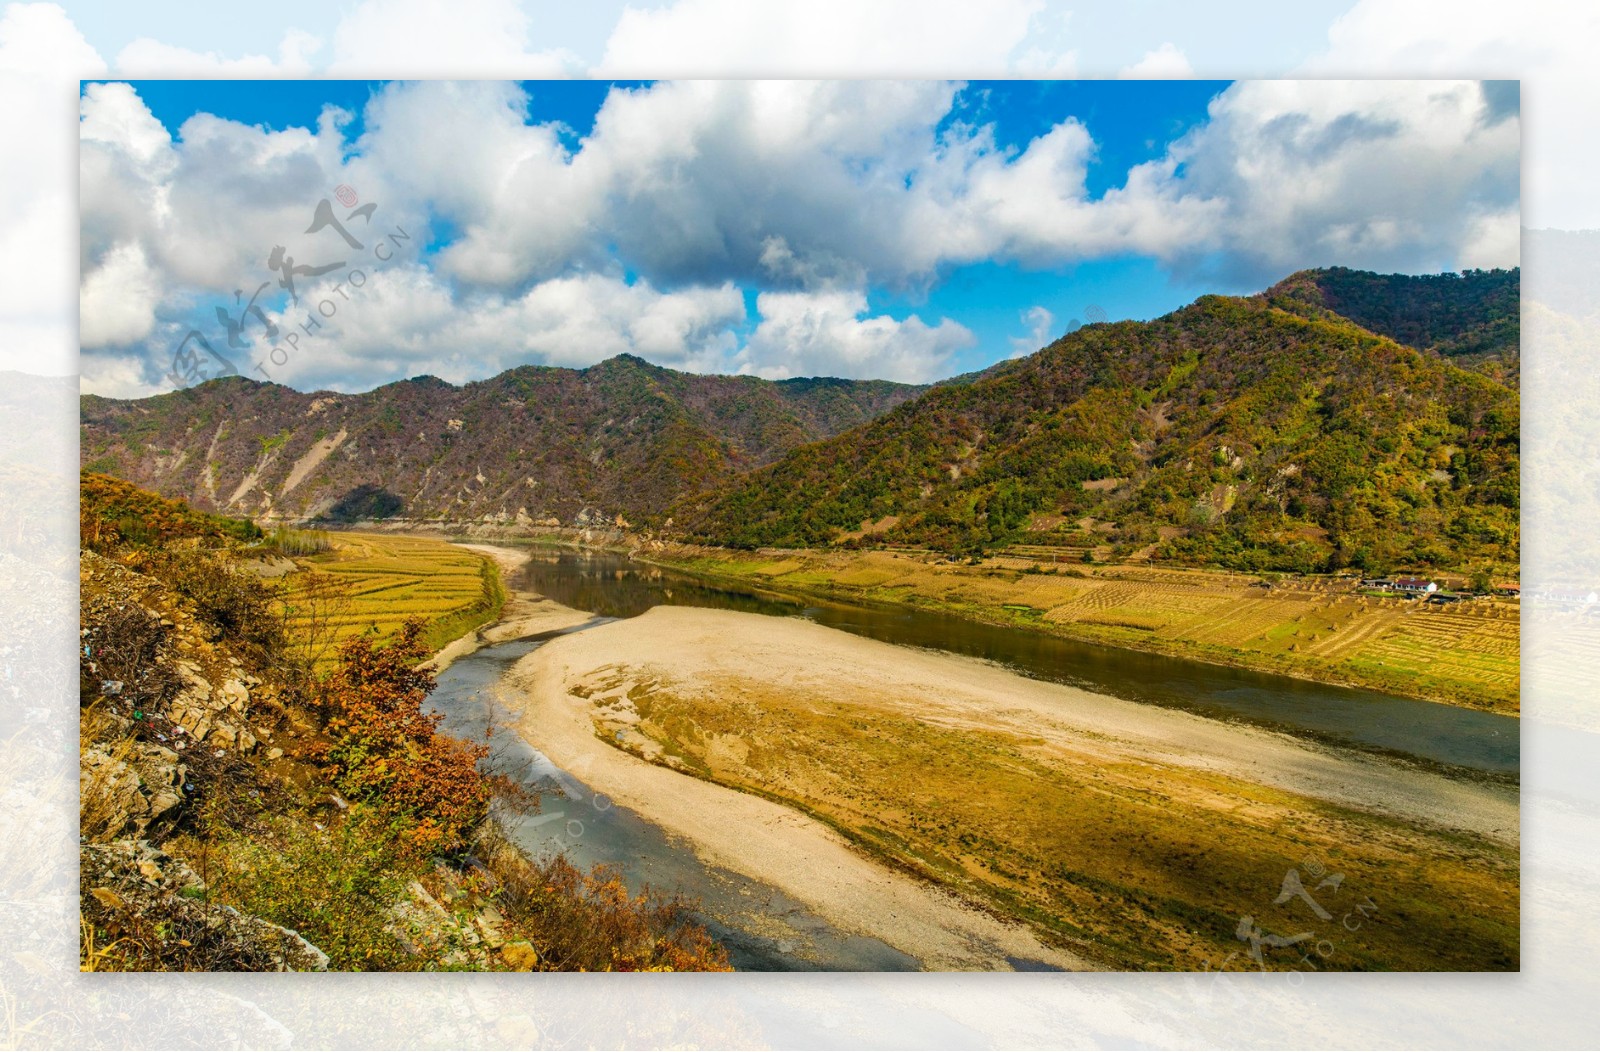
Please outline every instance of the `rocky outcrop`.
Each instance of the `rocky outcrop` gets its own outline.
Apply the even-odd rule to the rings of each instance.
[[[290,971],[327,971],[328,955],[292,930],[206,900],[206,887],[190,866],[142,840],[124,839],[101,844],[85,844],[80,847],[81,908],[88,923],[119,937],[118,948],[105,951],[122,954],[119,964],[132,969]]]
[[[257,748],[260,736],[250,722],[253,689],[262,684],[228,651],[210,641],[208,632],[160,582],[87,550],[80,558],[84,705],[99,701],[115,718],[154,722],[172,749],[182,752],[202,745],[247,753]]]
[[[95,744],[82,749],[80,756],[80,796],[81,834],[94,838],[110,838],[146,835],[152,828],[169,826],[185,797],[186,768],[176,751],[150,743],[127,739],[118,746]]]

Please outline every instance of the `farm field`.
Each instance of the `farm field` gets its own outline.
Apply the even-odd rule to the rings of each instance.
[[[338,532],[328,536],[332,551],[296,559],[300,570],[282,579],[291,633],[315,646],[318,665],[331,661],[339,641],[366,632],[386,640],[410,617],[420,616],[429,623],[424,639],[433,650],[497,617],[505,597],[497,568],[487,556],[433,538]]]
[[[1029,558],[994,557],[975,565],[949,563],[915,552],[822,553],[818,552],[729,553],[697,548],[659,560],[686,569],[798,592],[939,608],[989,622],[1016,625],[1088,641],[1270,671],[1511,714],[1519,713],[1519,604],[1492,598],[1437,606],[1412,599],[1361,594],[1350,580],[1286,577],[1270,583],[1256,575],[1130,565],[1061,567]]]

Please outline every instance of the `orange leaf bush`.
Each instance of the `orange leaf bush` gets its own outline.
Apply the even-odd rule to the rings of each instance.
[[[366,636],[353,637],[341,644],[339,665],[325,683],[323,699],[330,716],[327,729],[330,740],[323,753],[338,788],[352,801],[362,802],[410,820],[404,838],[410,849],[420,856],[455,853],[463,850],[473,829],[485,816],[491,793],[478,764],[488,753],[488,747],[460,741],[438,731],[441,714],[422,712],[422,703],[436,685],[432,670],[418,665],[428,656],[421,618],[409,619],[389,645],[378,647]]]

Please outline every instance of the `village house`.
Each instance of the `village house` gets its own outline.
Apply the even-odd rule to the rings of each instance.
[[[1438,585],[1434,581],[1416,577],[1402,577],[1395,580],[1393,586],[1396,591],[1409,594],[1426,595],[1438,591]]]

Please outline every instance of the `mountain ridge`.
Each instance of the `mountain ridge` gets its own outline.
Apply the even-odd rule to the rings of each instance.
[[[623,354],[584,369],[526,365],[459,386],[428,375],[398,380],[363,393],[302,392],[274,383],[234,376],[136,401],[85,395],[80,400],[81,466],[116,475],[209,511],[277,519],[340,519],[375,510],[417,518],[574,522],[588,510],[594,517],[651,514],[684,491],[773,459],[800,444],[840,432],[922,391],[920,386],[823,378],[780,381],[680,373]]]
[[[940,386],[841,436],[799,449],[722,489],[688,498],[673,508],[676,523],[694,541],[732,546],[815,547],[885,543],[973,553],[1023,541],[1252,569],[1305,570],[1442,566],[1460,561],[1509,566],[1517,561],[1518,398],[1514,388],[1478,371],[1458,368],[1436,350],[1408,347],[1302,301],[1280,306],[1281,290],[1253,297],[1206,296],[1157,320],[1090,325],[966,385]],[[1469,316],[1450,334],[1479,324]]]

